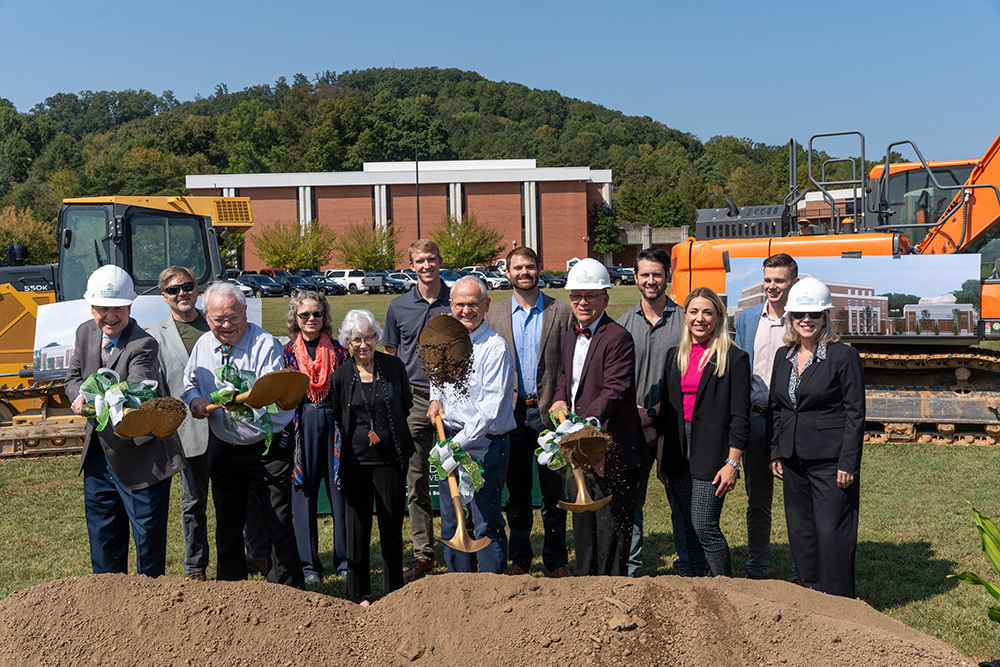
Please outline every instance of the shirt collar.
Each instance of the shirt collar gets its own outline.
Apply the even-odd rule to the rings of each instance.
[[[231,346],[231,350],[235,350],[246,351],[248,347],[248,340],[250,336],[251,329],[254,325],[253,323],[248,321],[246,330],[241,338],[236,343]],[[216,352],[220,353],[225,344],[216,339],[216,344],[214,348]]]
[[[470,337],[473,343],[479,342],[489,335],[490,328],[486,323],[485,318],[477,329],[473,331],[470,335]]]
[[[432,306],[440,300],[447,304],[450,300],[450,289],[443,279],[441,279],[441,289],[434,301],[428,304]],[[413,303],[418,303],[422,301],[426,303],[426,300],[420,295],[419,288],[419,280],[417,285],[407,292],[411,297]]]
[[[541,312],[543,308],[543,294],[539,289],[539,293],[535,303],[529,310],[537,310]],[[524,311],[525,310],[513,295],[511,298],[511,310],[512,314],[520,310]]]
[[[661,314],[659,324],[672,315],[677,305],[668,295],[667,299]],[[642,306],[642,301],[641,299],[633,309],[633,312],[648,322],[648,317],[647,319]]]
[[[816,351],[813,355],[816,361],[822,361],[827,359],[827,347],[826,343],[819,343],[817,347]],[[798,351],[801,346],[797,344],[790,347],[789,351],[786,355],[785,360],[791,360]]]

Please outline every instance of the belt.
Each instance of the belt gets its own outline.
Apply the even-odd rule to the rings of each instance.
[[[330,409],[332,406],[332,402],[328,401],[317,403],[305,403],[301,405],[303,409],[311,408],[316,409]]]
[[[415,395],[427,400],[429,400],[429,389],[420,387],[412,386],[411,384],[411,392]]]
[[[519,405],[523,405],[529,407],[537,407],[539,403],[537,398],[524,398],[518,397],[517,401]]]
[[[763,415],[767,415],[768,409],[764,407],[761,407],[753,403],[751,406],[752,411],[758,414]]]

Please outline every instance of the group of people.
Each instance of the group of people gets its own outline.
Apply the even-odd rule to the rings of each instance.
[[[82,383],[99,368],[111,368],[125,380],[150,379],[191,408],[175,439],[124,441],[89,419],[82,462],[93,572],[125,572],[131,523],[139,572],[156,577],[164,572],[170,476],[181,471],[185,574],[204,581],[209,554],[206,515],[209,484],[216,511],[217,579],[238,581],[257,568],[272,581],[299,587],[322,580],[316,525],[318,495],[325,480],[334,522],[334,562],[352,601],[369,605],[372,507],[379,525],[384,594],[429,573],[436,566],[429,459],[475,462],[477,484],[463,477],[461,518],[441,502],[441,540],[465,530],[490,543],[474,554],[443,547],[447,571],[520,575],[532,569],[533,467],[541,486],[542,563],[552,577],[569,577],[565,511],[557,504],[575,491],[573,476],[537,463],[538,434],[557,425],[557,415],[590,419],[612,438],[606,456],[583,477],[590,498],[611,500],[597,511],[572,514],[577,575],[636,576],[642,565],[643,509],[653,466],[670,502],[676,567],[683,576],[732,576],[729,546],[718,525],[724,499],[746,469],[749,578],[765,578],[769,562],[773,478],[782,479],[794,573],[803,586],[853,597],[861,447],[864,419],[864,380],[858,355],[831,332],[829,291],[815,278],[799,279],[793,258],[779,254],[764,260],[765,303],[742,311],[731,341],[723,302],[711,289],[695,289],[680,306],[667,297],[670,259],[661,249],[642,250],[635,264],[640,301],[616,322],[607,315],[609,276],[603,264],[585,258],[568,273],[569,304],[539,291],[540,260],[532,248],[515,248],[506,259],[513,296],[493,305],[483,282],[466,276],[449,288],[440,277],[441,255],[433,241],[417,240],[407,251],[418,285],[389,304],[382,327],[368,310],[348,311],[335,336],[327,299],[319,292],[301,292],[288,303],[286,345],[247,319],[245,297],[229,282],[212,283],[204,294],[204,313],[196,308],[197,282],[189,269],[171,266],[160,275],[159,287],[172,314],[147,334],[130,318],[133,282],[119,267],[104,266],[91,276],[86,295],[95,320],[80,326],[66,389],[78,414],[83,408]],[[429,383],[417,347],[425,325],[440,313],[452,315],[466,328],[472,343],[469,378],[460,385]],[[306,395],[293,411],[210,410],[214,393],[288,367],[308,376]],[[414,560],[404,572],[403,514],[408,508]],[[437,418],[443,422],[448,446],[437,446]],[[447,480],[440,480],[440,498],[451,497]]]

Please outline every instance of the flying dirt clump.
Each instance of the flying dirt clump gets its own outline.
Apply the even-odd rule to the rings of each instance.
[[[467,394],[467,385],[471,367],[473,348],[468,331],[461,322],[447,314],[441,314],[430,320],[424,327],[419,338],[418,352],[421,358],[424,371],[430,383],[437,386],[452,384],[461,395]]]
[[[559,441],[560,450],[564,459],[569,462],[572,467],[577,468],[585,472],[590,472],[600,463],[612,443],[612,439],[607,433],[600,431],[588,423],[581,429],[567,435]]]

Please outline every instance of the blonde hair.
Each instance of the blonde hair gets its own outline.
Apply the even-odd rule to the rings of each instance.
[[[832,331],[832,325],[829,310],[824,310],[823,324],[819,330],[818,343],[830,343],[839,341],[840,335]],[[782,342],[788,346],[800,345],[801,341],[801,337],[795,330],[792,321],[790,310],[786,310],[785,317],[785,331],[782,338]]]
[[[418,239],[408,246],[408,258],[412,263],[414,253],[419,252],[429,252],[435,254],[439,261],[443,260],[438,244],[432,240],[426,239]]]
[[[698,370],[702,371],[714,356],[717,367],[716,374],[719,378],[724,377],[729,351],[732,344],[726,320],[726,309],[721,299],[712,289],[702,287],[690,292],[684,302],[684,308],[685,314],[693,298],[703,298],[709,300],[717,312],[718,316],[716,326],[709,340],[709,345],[707,353],[703,355],[700,361]],[[682,376],[686,374],[691,350],[693,343],[693,337],[686,322],[682,329],[680,342],[678,346],[677,363]]]

